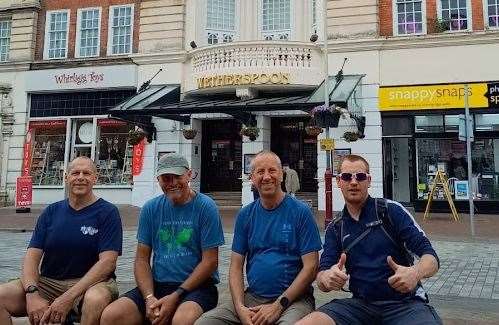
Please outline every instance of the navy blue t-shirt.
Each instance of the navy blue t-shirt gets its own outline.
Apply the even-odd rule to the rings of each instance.
[[[350,277],[349,288],[355,297],[371,301],[390,300],[398,300],[415,295],[425,298],[425,293],[421,286],[414,293],[402,294],[391,287],[388,283],[388,278],[394,274],[387,262],[387,256],[391,256],[397,264],[409,266],[409,263],[403,255],[398,246],[391,241],[380,226],[375,226],[370,233],[356,244],[347,254],[345,268]],[[320,271],[326,270],[338,262],[341,252],[360,235],[364,232],[366,224],[377,220],[374,198],[369,197],[365,204],[357,221],[350,217],[347,208],[343,209],[343,239],[335,226],[328,226],[325,236],[324,249],[320,261]],[[438,261],[438,257],[426,235],[408,211],[398,202],[387,200],[388,206],[388,212],[393,223],[393,229],[405,244],[410,253],[420,257],[425,254],[432,254]]]
[[[82,278],[94,264],[98,261],[100,253],[106,251],[117,251],[121,256],[122,246],[122,227],[120,215],[116,206],[100,198],[92,204],[78,211],[74,210],[69,204],[68,200],[59,201],[48,206],[39,217],[28,248],[40,248],[44,252],[41,268],[41,275],[47,277],[59,280]]]
[[[289,287],[303,267],[301,256],[321,249],[321,241],[317,225],[309,207],[291,196],[287,195],[276,209],[268,210],[263,208],[259,199],[242,208],[237,217],[232,247],[232,251],[247,257],[246,269],[249,291],[259,296],[267,298],[275,298],[279,296]]]

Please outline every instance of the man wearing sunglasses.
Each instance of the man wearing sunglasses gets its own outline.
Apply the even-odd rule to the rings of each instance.
[[[383,199],[375,199],[369,196],[368,192],[371,182],[368,163],[363,157],[356,155],[348,155],[343,158],[340,164],[336,180],[345,200],[345,207],[327,228],[325,236],[324,250],[320,260],[320,266],[316,281],[320,290],[326,292],[342,290],[347,284],[354,297],[346,299],[336,299],[322,306],[317,310],[300,321],[298,325],[335,324],[438,324],[442,323],[435,311],[428,303],[428,298],[419,281],[432,276],[438,271],[439,265],[438,257],[425,234],[410,214],[400,203]],[[413,254],[419,256],[419,261],[414,264]]]

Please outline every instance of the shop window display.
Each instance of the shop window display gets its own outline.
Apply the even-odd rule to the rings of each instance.
[[[33,185],[62,185],[64,174],[64,159],[66,135],[66,126],[64,121],[52,121],[35,124],[29,124],[32,131],[33,141],[31,159],[31,174],[33,181]]]
[[[455,139],[417,139],[418,180],[417,185],[418,199],[427,199],[435,176],[438,170],[444,171],[449,180],[448,182],[452,195],[454,191],[453,185],[456,180],[468,181],[468,172],[466,148],[466,143]],[[469,187],[472,194],[475,200],[499,200],[499,139],[476,139],[472,144],[472,181]],[[434,199],[444,199],[443,193],[437,192]]]
[[[98,120],[98,133],[95,160],[99,173],[98,184],[109,185],[128,185],[132,183],[132,177],[131,170],[133,147],[127,141],[129,131],[132,127],[123,122],[114,120]]]

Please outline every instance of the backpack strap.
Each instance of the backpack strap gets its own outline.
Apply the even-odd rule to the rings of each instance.
[[[389,213],[387,200],[382,198],[376,198],[375,201],[376,214],[378,219],[381,223],[381,227],[385,234],[400,251],[403,256],[408,264],[409,265],[414,265],[414,259],[405,246],[405,242],[401,239],[399,235],[395,230],[394,224],[392,219]]]

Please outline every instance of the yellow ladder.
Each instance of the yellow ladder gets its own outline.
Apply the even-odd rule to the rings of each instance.
[[[432,203],[434,194],[437,187],[442,187],[444,192],[445,197],[446,197],[452,212],[453,220],[457,221],[460,219],[454,204],[450,191],[448,187],[447,179],[444,172],[439,170],[436,174],[433,185],[429,194],[428,199],[427,205],[425,210],[424,219],[425,220],[429,218],[429,214],[431,203]]]

